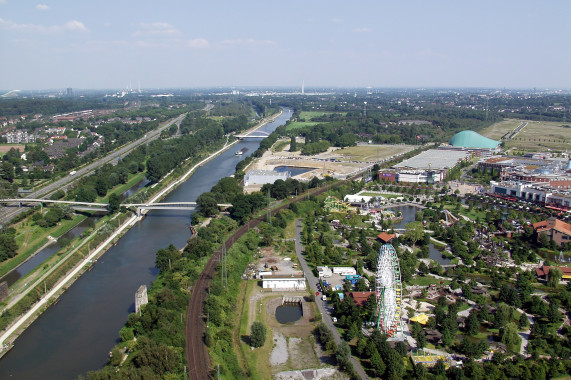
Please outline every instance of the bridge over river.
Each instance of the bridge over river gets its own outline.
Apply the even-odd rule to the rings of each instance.
[[[13,198],[11,199],[0,199],[0,204],[17,204],[19,208],[31,203],[32,205],[41,204],[61,204],[70,205],[73,209],[78,210],[103,211],[109,211],[109,203],[84,202],[57,200],[25,198]],[[195,210],[197,206],[197,202],[182,202],[167,202],[145,203],[135,203],[121,204],[120,207],[135,207],[139,216],[142,210]],[[230,204],[217,204],[217,206],[224,209],[233,206]]]

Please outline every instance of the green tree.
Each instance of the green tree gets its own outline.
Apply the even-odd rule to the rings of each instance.
[[[348,367],[352,364],[350,363],[351,353],[350,348],[347,342],[343,340],[337,347],[335,356],[338,364],[340,368],[345,369],[350,368]]]
[[[518,347],[521,342],[521,338],[518,334],[518,330],[516,324],[511,322],[504,327],[500,329],[500,338],[501,342],[507,345],[507,346]]]
[[[296,137],[295,136],[291,136],[290,143],[290,147],[289,151],[292,152],[294,152],[298,150],[296,139]]]
[[[520,329],[526,329],[529,327],[530,323],[528,318],[526,314],[524,313],[523,312],[520,316],[518,323]]]
[[[424,238],[424,228],[422,223],[417,221],[414,221],[409,223],[405,225],[405,237],[411,241],[414,247],[416,242]]]
[[[378,377],[382,377],[386,369],[386,366],[381,357],[376,349],[374,349],[374,351],[372,355],[370,361],[372,369],[373,368],[375,376]]]
[[[386,372],[385,374],[387,379],[394,380],[399,380],[403,378],[404,372],[404,364],[402,359],[400,355],[393,349],[389,349],[384,360],[386,365]]]
[[[562,272],[559,268],[553,267],[551,267],[549,271],[549,275],[548,284],[551,287],[555,288],[558,286],[559,282],[562,277]]]
[[[265,342],[266,338],[266,327],[260,322],[256,321],[251,325],[250,345],[255,348],[263,346]]]
[[[115,193],[112,193],[109,197],[109,209],[110,213],[114,213],[119,210],[121,202],[121,199],[119,195]]]
[[[480,324],[477,317],[477,312],[473,310],[466,319],[465,323],[466,329],[465,329],[467,334],[471,336],[475,335],[479,332],[479,328]]]
[[[203,215],[207,217],[217,215],[218,213],[217,201],[214,194],[210,192],[204,192],[196,199],[198,211]]]

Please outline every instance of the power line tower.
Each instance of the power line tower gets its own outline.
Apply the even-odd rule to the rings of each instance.
[[[268,189],[268,196],[267,213],[267,220],[271,227],[271,218],[270,201],[270,193]]]

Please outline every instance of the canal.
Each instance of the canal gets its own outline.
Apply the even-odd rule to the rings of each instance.
[[[158,272],[154,264],[156,251],[171,244],[179,248],[184,246],[189,237],[190,212],[154,210],[142,221],[138,223],[121,238],[116,246],[110,248],[95,265],[71,286],[55,305],[50,306],[15,342],[15,346],[0,360],[0,379],[75,379],[79,375],[103,367],[107,362],[109,352],[119,340],[118,333],[130,313],[134,311],[134,295],[139,286],[145,283],[148,288]],[[261,143],[259,139],[243,140],[196,170],[194,174],[165,198],[163,202],[194,201],[202,193],[209,190],[222,178],[233,174],[237,163],[255,151]],[[270,133],[291,118],[293,110],[286,109],[271,123],[259,129]],[[236,156],[234,152],[245,147],[249,150],[242,156]]]

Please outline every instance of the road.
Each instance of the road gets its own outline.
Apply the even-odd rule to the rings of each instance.
[[[151,131],[141,138],[130,143],[118,149],[104,157],[82,168],[76,170],[76,174],[72,176],[68,175],[48,185],[41,188],[25,197],[26,198],[41,198],[59,189],[64,189],[72,182],[85,175],[89,174],[97,168],[116,159],[118,157],[122,158],[135,148],[142,144],[149,142],[158,138],[163,130],[168,128],[176,122],[178,126],[187,114],[183,114],[178,117],[167,122],[155,130]],[[26,210],[26,208],[2,208],[0,211],[0,224],[7,224],[10,220]]]
[[[305,276],[309,284],[312,293],[315,294],[318,290],[317,288],[318,280],[309,268],[302,254],[301,235],[301,219],[296,220],[295,247],[296,253]],[[341,337],[338,331],[334,325],[331,317],[326,308],[326,301],[323,301],[320,297],[316,297],[315,301],[322,316],[322,319],[332,333],[335,341],[338,346],[341,342]],[[356,372],[361,379],[369,379],[360,363],[353,357],[351,357],[351,361]]]
[[[118,237],[128,227],[136,223],[142,217],[132,216],[122,225],[106,240],[101,244],[87,257],[78,264],[73,270],[54,286],[54,288],[50,291],[34,305],[26,314],[15,321],[0,337],[0,349],[11,335],[24,325],[24,323],[44,306],[49,304],[50,299],[53,297],[77,275],[85,266],[89,264],[110,245],[112,241]],[[196,164],[180,179],[172,183],[153,197],[148,203],[152,204],[158,201],[166,194],[195,171],[199,167],[228,148],[231,144],[225,144],[225,146],[205,159]],[[60,263],[52,268],[32,285],[28,286],[22,293],[16,296],[16,302],[30,292],[58,267],[66,261],[61,259]],[[67,256],[69,257],[82,245],[79,245]],[[10,301],[9,306],[15,303]],[[94,231],[92,235],[97,233],[99,231]],[[89,240],[85,238],[84,242]]]

